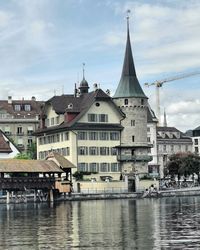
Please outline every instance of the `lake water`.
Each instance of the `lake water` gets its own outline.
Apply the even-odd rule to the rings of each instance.
[[[143,250],[158,249],[200,249],[200,197],[184,197],[182,198],[144,199],[136,200],[112,200],[65,202],[55,204],[51,206],[48,204],[32,204],[0,205],[0,249],[4,250],[9,249],[15,250],[38,249],[67,249],[71,250],[76,249],[107,249],[111,250],[118,249],[139,249]]]

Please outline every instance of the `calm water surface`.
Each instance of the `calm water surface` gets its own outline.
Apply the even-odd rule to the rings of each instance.
[[[45,204],[32,204],[0,205],[0,249],[4,250],[9,249],[16,250],[20,249],[24,250],[29,249],[90,249],[108,249],[112,250],[117,249],[139,249],[143,250],[158,249],[200,249],[200,197],[184,197],[182,198],[169,198],[157,199],[123,200],[88,201],[59,203],[52,206]]]

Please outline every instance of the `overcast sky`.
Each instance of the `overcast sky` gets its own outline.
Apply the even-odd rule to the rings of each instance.
[[[174,77],[182,73],[200,72],[200,0],[138,0],[133,1],[107,0],[9,0],[0,2],[0,99],[7,99],[8,94],[16,98],[30,98],[34,96],[39,100],[47,100],[55,94],[59,95],[63,92],[69,94],[73,93],[74,83],[80,82],[82,78],[82,63],[85,62],[85,76],[90,85],[91,91],[94,83],[98,83],[103,90],[110,89],[111,95],[115,92],[120,78],[123,62],[126,38],[126,10],[130,8],[130,31],[134,60],[138,78],[142,87],[149,99],[151,106],[155,111],[155,86],[145,87],[143,83]],[[165,83],[160,91],[161,97],[161,113],[166,108],[168,126],[174,126],[183,131],[194,128],[200,125],[200,74],[179,80]]]

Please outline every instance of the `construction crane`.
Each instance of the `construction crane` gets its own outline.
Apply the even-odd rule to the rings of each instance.
[[[156,112],[159,124],[160,124],[160,89],[163,85],[164,83],[172,81],[179,80],[184,78],[189,77],[200,74],[200,72],[192,72],[194,73],[182,74],[178,75],[172,78],[168,78],[161,80],[156,80],[155,82],[151,83],[147,83],[143,84],[147,87],[151,87],[149,86],[155,85],[156,89]]]

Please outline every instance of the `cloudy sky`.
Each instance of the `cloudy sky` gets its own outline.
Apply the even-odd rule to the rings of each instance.
[[[0,2],[0,99],[7,99],[8,94],[16,98],[30,98],[34,96],[39,100],[46,100],[55,94],[59,95],[63,93],[69,94],[73,92],[75,82],[80,82],[82,78],[82,63],[85,62],[85,76],[92,89],[93,83],[98,83],[103,90],[110,89],[113,95],[120,79],[126,40],[126,10],[130,8],[130,30],[134,60],[138,78],[146,94],[153,109],[155,110],[155,86],[145,87],[144,82],[149,83],[187,73],[200,72],[200,0],[123,0],[59,0],[55,1],[49,0],[9,0]],[[160,91],[161,105],[161,112],[166,109],[168,125],[174,126],[183,131],[194,128],[200,125],[200,74],[185,78],[165,83]]]

